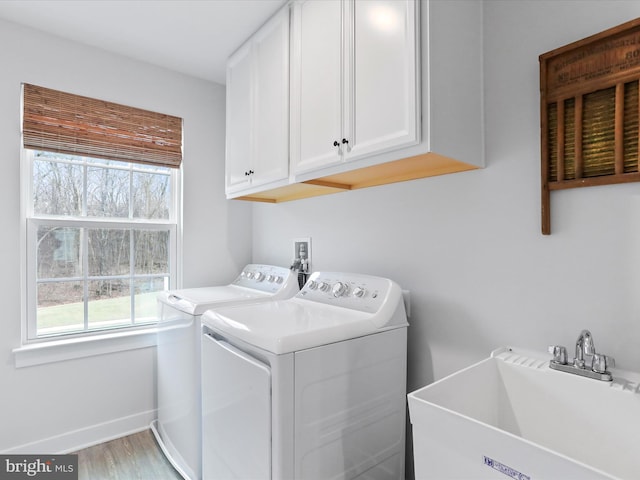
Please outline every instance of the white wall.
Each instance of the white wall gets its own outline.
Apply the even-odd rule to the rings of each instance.
[[[391,278],[412,293],[412,313],[409,331],[409,387],[410,391],[485,357],[497,346],[512,345],[545,351],[549,344],[573,345],[581,329],[590,328],[598,350],[616,357],[619,366],[640,371],[640,184],[585,188],[552,193],[552,236],[540,234],[539,54],[640,16],[640,1],[487,1],[483,7],[486,135],[486,169],[274,205],[256,204],[253,208],[253,261],[288,264],[291,260],[291,238],[312,236],[313,270],[357,271]]]
[[[565,344],[570,350],[582,328],[591,329],[597,349],[615,357],[620,368],[640,369],[640,183],[552,192],[552,236],[540,234],[540,174],[539,55],[556,48],[640,16],[640,1],[569,1],[485,0],[483,5],[486,169],[273,205],[257,204],[253,206],[253,261],[286,264],[292,260],[291,238],[312,236],[313,270],[355,271],[392,278],[411,293],[412,302],[408,344],[408,388],[409,392],[484,358],[496,347],[511,345],[544,351],[549,344]],[[413,478],[410,428],[407,449],[407,478]],[[456,24],[440,30],[456,35]],[[456,52],[452,52],[448,61],[456,61]]]
[[[3,268],[0,287],[4,299],[0,333],[0,451],[15,449],[22,451],[61,451],[101,440],[100,435],[120,435],[129,429],[142,428],[155,413],[155,348],[149,348],[19,369],[14,369],[11,349],[20,346],[21,280],[20,245],[20,83],[25,82],[179,116],[184,119],[184,286],[189,287],[230,281],[241,267],[251,259],[250,227],[251,211],[245,204],[226,202],[224,195],[224,87],[123,58],[0,21],[0,106],[0,156],[4,170],[0,178],[1,223],[5,232],[0,238],[0,264]]]
[[[484,4],[484,49],[487,169],[421,180],[276,205],[225,202],[223,192],[223,88],[48,36],[7,23],[0,22],[0,155],[4,168],[0,181],[0,217],[6,230],[0,238],[0,263],[4,270],[0,283],[5,303],[0,329],[0,451],[61,435],[107,423],[123,429],[154,410],[154,352],[152,348],[15,370],[10,350],[20,344],[19,85],[23,81],[181,116],[185,119],[184,286],[195,286],[229,280],[248,259],[253,248],[253,261],[286,265],[291,262],[293,237],[312,236],[314,270],[356,271],[393,278],[413,293],[409,335],[409,389],[416,388],[487,356],[491,349],[507,344],[544,350],[551,343],[571,345],[581,328],[591,328],[598,349],[615,357],[621,367],[640,370],[640,248],[640,185],[630,184],[555,192],[552,196],[552,236],[540,235],[538,55],[640,15],[639,1],[515,1],[487,0]]]

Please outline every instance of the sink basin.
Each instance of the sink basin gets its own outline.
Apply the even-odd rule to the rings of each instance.
[[[599,381],[550,369],[548,354],[503,347],[493,352],[489,358],[409,394],[408,398],[410,417],[413,429],[415,473],[417,479],[489,479],[512,478],[520,480],[535,479],[639,479],[640,473],[640,373],[612,369],[613,382]]]

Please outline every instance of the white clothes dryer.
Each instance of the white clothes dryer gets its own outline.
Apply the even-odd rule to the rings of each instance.
[[[205,312],[202,319],[203,480],[230,479],[317,480],[338,479],[404,479],[406,408],[407,321],[401,288],[389,279],[356,274],[315,272],[294,298],[257,305],[226,307]]]
[[[207,310],[215,307],[242,304],[252,304],[292,297],[299,291],[297,276],[289,268],[249,263],[231,284],[208,287],[168,291],[158,294],[159,319],[157,341],[157,419],[152,423],[151,428],[162,450],[177,471],[186,479],[197,480],[202,479],[201,440],[201,399],[200,376],[201,315]]]

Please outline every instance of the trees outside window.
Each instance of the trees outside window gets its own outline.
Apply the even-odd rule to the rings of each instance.
[[[31,173],[29,199],[27,203],[27,246],[28,338],[33,339],[55,335],[84,333],[107,329],[142,326],[156,321],[156,293],[171,286],[175,279],[176,233],[176,189],[178,169],[30,150],[24,152]]]

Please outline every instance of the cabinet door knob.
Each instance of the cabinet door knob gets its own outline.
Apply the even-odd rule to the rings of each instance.
[[[342,144],[347,144],[349,143],[347,139],[343,138],[342,140]]]
[[[333,146],[338,146],[340,145],[338,141],[334,141],[333,144]]]

